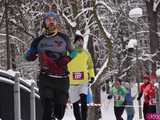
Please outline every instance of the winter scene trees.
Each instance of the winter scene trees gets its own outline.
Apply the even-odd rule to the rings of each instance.
[[[0,77],[0,83],[1,94],[5,94],[4,83],[13,85],[16,85],[16,79],[20,80],[20,85],[17,90],[21,89],[22,83],[30,92],[25,94],[25,91],[21,91],[17,96],[20,97],[17,101],[23,101],[20,96],[32,93],[32,101],[38,101],[38,103],[33,102],[31,106],[40,105],[37,97],[39,94],[37,85],[38,83],[38,77],[41,67],[38,59],[29,63],[25,58],[26,53],[34,39],[46,32],[44,25],[44,18],[46,13],[53,12],[59,16],[59,21],[58,25],[60,30],[68,36],[71,43],[74,47],[74,39],[76,33],[82,36],[84,41],[83,48],[90,53],[93,60],[95,74],[94,81],[89,86],[92,91],[92,104],[89,104],[88,109],[88,120],[105,120],[109,119],[116,120],[114,112],[114,100],[115,96],[111,93],[115,82],[118,78],[124,88],[126,83],[128,83],[131,90],[131,95],[135,97],[133,101],[135,108],[135,112],[133,120],[144,120],[143,105],[145,99],[143,94],[141,99],[137,101],[138,94],[141,92],[141,86],[144,82],[144,76],[147,75],[151,81],[154,79],[156,99],[156,113],[159,113],[160,100],[159,87],[160,51],[160,0],[19,0],[0,0]],[[4,111],[6,112],[2,104],[0,107],[0,118],[3,120],[21,120],[19,119],[28,120],[42,119],[36,116],[42,112],[37,110],[37,106],[30,109],[28,107],[28,115],[23,115],[23,111],[24,109],[20,103],[15,103],[13,99],[9,104],[18,104],[21,109],[12,111],[8,116],[12,116],[11,118],[4,115]],[[75,120],[72,109],[73,109],[69,101],[68,101],[65,115],[63,120]],[[127,112],[123,112],[123,118],[127,120]],[[5,82],[4,78],[7,79],[12,80],[12,82]],[[34,87],[31,91],[31,84],[34,80]],[[113,95],[112,99],[106,98],[111,94]],[[18,74],[18,78],[14,75],[13,73]],[[9,96],[14,96],[10,91]],[[4,97],[4,101],[9,98]],[[14,117],[16,112],[18,117]],[[35,114],[30,114],[31,110]],[[29,97],[25,99],[29,101]],[[27,105],[30,106],[28,101]]]

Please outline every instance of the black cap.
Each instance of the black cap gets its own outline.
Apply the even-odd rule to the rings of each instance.
[[[80,40],[84,40],[82,36],[80,35],[75,35],[75,38],[73,43],[75,44],[76,42]]]

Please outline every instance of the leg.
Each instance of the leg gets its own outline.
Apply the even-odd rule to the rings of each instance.
[[[116,119],[117,120],[123,120],[122,115],[124,111],[124,107],[114,107],[114,111]]]
[[[128,114],[127,116],[127,120],[133,120],[133,116],[135,115],[132,114]]]
[[[149,108],[149,105],[145,103],[143,105],[143,115],[145,120],[146,120],[146,116],[148,112]]]
[[[54,111],[54,116],[59,120],[60,120],[64,117],[66,105],[64,104],[55,104],[54,108],[55,106],[54,110],[55,112]]]
[[[81,106],[82,120],[87,120],[87,109],[88,111],[87,102],[87,95],[83,94],[80,94],[80,98]]]
[[[134,114],[134,108],[132,107],[128,107],[124,108],[126,109],[127,116],[127,120],[133,120]]]
[[[73,104],[73,112],[76,119],[77,120],[81,120],[81,116],[80,112],[79,101],[78,101],[74,103]]]
[[[156,113],[156,105],[150,105],[149,108],[149,113]]]
[[[53,116],[51,116],[53,111],[52,110],[53,106],[53,102],[52,99],[46,98],[44,101],[43,107],[44,109],[43,116],[43,120],[51,120],[52,118],[54,119],[53,120],[55,119],[53,117],[55,116],[51,117]]]

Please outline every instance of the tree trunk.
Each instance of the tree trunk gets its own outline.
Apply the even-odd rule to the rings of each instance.
[[[101,110],[100,106],[90,106],[88,112],[88,120],[99,120],[101,117]],[[97,83],[92,86],[93,98],[94,103],[98,104],[101,103],[100,98],[100,87]]]
[[[101,118],[101,111],[100,106],[91,106],[90,108],[89,106],[88,115],[88,120],[99,120],[97,119]],[[93,98],[93,102],[97,104],[101,103],[100,92],[100,86],[97,81],[92,87]],[[93,59],[93,63],[95,63],[94,53],[93,42],[91,37],[90,37],[88,42],[88,46],[87,46],[89,50],[89,51],[91,54]]]
[[[149,1],[151,2],[146,2],[147,9],[148,15],[149,28],[150,36],[150,47],[151,53],[157,52],[155,51],[158,50],[159,44],[158,37],[156,33],[157,33],[157,20],[158,16],[157,18],[157,12],[154,12],[153,9],[153,0]]]
[[[151,2],[147,2],[146,0],[146,4],[148,15],[149,29],[150,37],[149,35],[150,39],[150,50],[152,54],[156,52],[157,50],[158,52],[159,46],[159,42],[157,32],[157,20],[158,16],[157,15],[157,11],[153,11],[153,5],[154,1],[152,0],[149,1]],[[152,66],[152,71],[156,71],[156,63],[153,63]]]

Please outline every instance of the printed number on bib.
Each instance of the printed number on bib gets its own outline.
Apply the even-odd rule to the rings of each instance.
[[[84,73],[82,72],[73,72],[73,79],[76,80],[83,80],[84,78]]]

